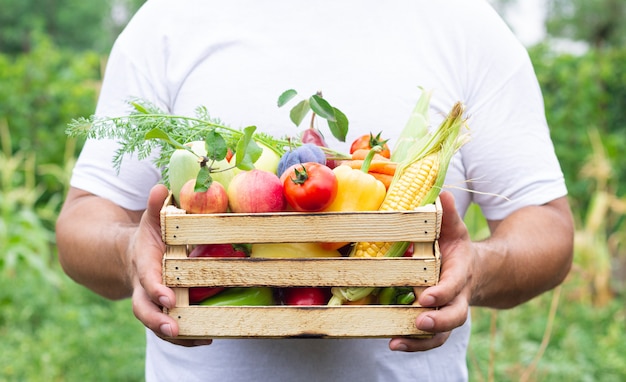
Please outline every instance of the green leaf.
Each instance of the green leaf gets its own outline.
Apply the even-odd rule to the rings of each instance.
[[[284,92],[279,96],[277,104],[278,104],[278,107],[282,107],[297,95],[297,91],[293,89],[289,89]]]
[[[311,109],[319,116],[329,121],[336,122],[336,117],[334,112],[334,108],[324,99],[318,95],[312,95],[309,100]]]
[[[148,110],[142,105],[140,103],[136,102],[130,102],[131,106],[138,112],[142,114],[149,114]]]
[[[189,150],[189,148],[176,141],[176,140],[170,137],[166,132],[159,128],[153,128],[145,134],[145,140],[154,139],[163,140],[174,147],[178,149],[185,149]]]
[[[331,132],[335,138],[344,143],[348,132],[349,124],[348,120],[344,113],[338,109],[334,107],[334,113],[336,121],[332,121],[328,120],[328,125]]]
[[[290,118],[293,123],[297,126],[299,126],[304,118],[311,109],[311,107],[308,100],[303,100],[292,108],[290,112]]]
[[[212,179],[209,168],[206,166],[201,166],[197,176],[196,181],[194,188],[194,192],[206,192],[210,187],[213,180]]]
[[[216,130],[211,130],[206,133],[205,139],[205,146],[207,153],[207,157],[212,160],[216,161],[220,161],[226,157],[228,151],[228,147],[226,142],[224,138]]]
[[[256,126],[249,126],[243,129],[244,134],[238,141],[236,146],[235,163],[236,167],[243,170],[250,170],[254,169],[254,162],[261,156],[262,150],[252,138],[255,130],[256,130]]]

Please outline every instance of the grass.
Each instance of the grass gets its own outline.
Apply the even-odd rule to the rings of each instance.
[[[143,377],[145,339],[143,326],[134,318],[129,300],[114,302],[103,299],[63,276],[58,266],[54,265],[54,271],[61,277],[58,286],[51,286],[38,272],[26,267],[0,277],[0,355],[0,381],[142,381]],[[626,324],[626,300],[623,295],[615,297],[606,306],[594,306],[580,300],[580,275],[574,271],[560,290],[558,309],[554,319],[550,341],[532,373],[527,372],[541,345],[555,291],[549,292],[515,309],[500,311],[478,308],[472,310],[473,334],[468,355],[471,381],[521,381],[525,373],[528,381],[605,382],[626,381]]]
[[[145,343],[143,326],[134,317],[129,300],[114,302],[103,299],[63,276],[56,265],[54,271],[60,275],[60,283],[53,287],[36,272],[29,268],[23,268],[10,275],[4,275],[0,279],[0,353],[6,355],[0,358],[0,380],[5,381],[143,381],[144,349]]]

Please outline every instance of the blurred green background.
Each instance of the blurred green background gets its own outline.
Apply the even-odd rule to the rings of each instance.
[[[0,212],[0,355],[0,381],[143,381],[144,329],[133,315],[129,301],[110,302],[73,283],[64,275],[57,262],[54,235],[54,223],[68,185],[70,171],[83,142],[66,139],[64,128],[72,118],[92,115],[107,55],[114,38],[143,1],[135,0],[20,0],[0,0]],[[556,149],[566,176],[576,221],[575,264],[564,285],[512,310],[501,311],[473,308],[473,337],[468,356],[471,381],[626,381],[626,254],[625,250],[626,170],[621,154],[626,147],[626,25],[620,21],[626,16],[626,4],[621,0],[546,0],[542,39],[528,46],[545,98],[546,111]],[[478,209],[473,206],[466,220],[475,238],[484,238],[486,227]],[[500,14],[511,16],[521,1],[508,0],[492,2]]]

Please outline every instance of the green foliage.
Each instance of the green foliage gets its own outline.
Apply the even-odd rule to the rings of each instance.
[[[88,115],[93,113],[99,89],[102,67],[102,57],[92,52],[72,53],[60,50],[44,38],[40,40],[30,53],[14,56],[0,55],[0,121],[9,127],[12,136],[11,151],[29,153],[29,158],[34,158],[36,164],[62,164],[67,157],[72,158],[78,153],[79,145],[72,141],[65,145],[66,140],[65,130],[67,123],[78,115]],[[46,184],[46,200],[59,189],[59,183],[51,176],[37,174],[36,183]]]
[[[626,45],[626,25],[622,22],[626,14],[626,3],[622,0],[549,0],[548,5],[547,32],[553,37],[584,41],[597,48],[609,46],[617,47]]]
[[[54,285],[58,283],[58,275],[48,269],[54,260],[52,256],[53,252],[54,233],[52,227],[60,198],[52,198],[46,203],[38,203],[45,190],[42,185],[36,183],[36,170],[34,158],[25,152],[20,152],[13,155],[10,149],[11,138],[5,125],[0,120],[0,133],[3,145],[0,155],[0,213],[2,217],[0,228],[0,267],[1,275],[9,276],[15,273],[17,269],[25,266],[38,272],[41,277]]]
[[[581,56],[562,54],[556,55],[544,44],[531,49],[531,54],[544,96],[546,112],[557,154],[561,162],[575,212],[585,211],[596,182],[581,171],[593,154],[589,132],[596,129],[601,136],[613,174],[609,180],[608,190],[617,195],[623,194],[626,187],[626,171],[621,154],[626,144],[626,96],[626,68],[623,64],[626,59],[626,48],[598,51],[592,50]]]
[[[626,377],[626,358],[622,357],[626,349],[626,327],[624,323],[626,316],[626,298],[622,297],[614,300],[607,306],[599,308],[589,304],[580,303],[577,296],[578,288],[577,283],[578,273],[573,273],[562,287],[561,296],[548,345],[535,368],[530,374],[528,368],[539,349],[547,323],[549,307],[557,291],[549,292],[515,309],[500,311],[478,308],[472,310],[473,329],[468,356],[468,363],[470,370],[470,381],[488,381],[487,375],[493,374],[496,381],[521,381],[523,375],[530,376],[527,380],[546,381],[623,381]],[[495,319],[495,327],[492,327],[492,319]]]
[[[30,51],[38,35],[47,35],[56,44],[72,50],[93,50],[104,53],[109,51],[113,41],[128,20],[129,17],[145,0],[93,0],[89,1],[73,0],[0,0],[0,51],[9,54],[25,53]]]
[[[53,286],[29,268],[19,268],[10,276],[0,277],[0,353],[6,356],[0,357],[0,381],[142,381],[144,373],[145,335],[143,326],[133,315],[130,300],[114,302],[101,298],[64,276],[56,264],[49,269],[59,277],[59,283]]]

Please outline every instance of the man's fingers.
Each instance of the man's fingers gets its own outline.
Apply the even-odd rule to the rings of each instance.
[[[429,338],[419,339],[399,338],[395,338],[389,341],[389,349],[396,351],[414,352],[421,351],[426,351],[443,345],[449,336],[450,332],[444,333],[436,333],[433,337]]]
[[[142,288],[135,288],[133,294],[132,303],[134,315],[148,328],[158,335],[166,337],[174,337],[178,335],[178,326],[175,320],[162,312],[161,308],[151,301],[149,297]]]

